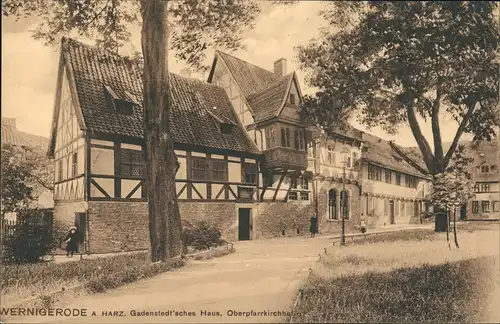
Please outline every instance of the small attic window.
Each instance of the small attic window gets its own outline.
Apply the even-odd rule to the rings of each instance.
[[[113,89],[109,86],[105,85],[105,90],[108,107],[120,114],[127,115],[132,115],[133,109],[134,104],[137,104],[135,97],[126,91],[125,92],[126,98],[120,98]]]
[[[206,110],[213,119],[215,123],[217,128],[221,134],[231,135],[233,127],[237,125],[236,124],[230,120],[222,116],[221,117],[217,116],[214,112],[217,111],[217,107],[213,107],[211,111],[208,107]]]
[[[225,123],[221,123],[219,127],[219,129],[222,134],[226,134],[228,135],[232,134],[232,129],[233,125]]]
[[[296,103],[296,98],[295,94],[290,94],[289,96],[289,100],[290,104],[295,105]]]

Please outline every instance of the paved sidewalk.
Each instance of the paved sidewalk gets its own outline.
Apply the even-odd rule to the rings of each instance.
[[[400,225],[392,225],[383,227],[363,233],[358,232],[352,233],[346,233],[346,238],[355,237],[365,236],[373,234],[377,234],[396,231],[418,229],[429,229],[433,228],[434,224],[416,224],[414,225],[402,224]],[[52,259],[56,263],[63,263],[82,260],[95,259],[102,258],[111,257],[119,255],[127,255],[131,254],[142,253],[146,251],[147,250],[142,251],[122,252],[113,253],[97,254],[76,254],[71,258],[69,258],[65,255],[55,255],[52,257],[46,257],[47,260]],[[332,234],[327,234],[323,235],[317,235],[317,239],[341,239],[339,234],[330,235]],[[275,238],[271,239],[262,239],[258,241],[265,241],[278,239],[279,240],[285,238]],[[307,236],[301,236],[306,238]]]
[[[298,290],[309,273],[309,269],[335,236],[319,236],[315,238],[302,237],[280,238],[239,242],[235,243],[236,253],[206,261],[192,261],[188,266],[122,287],[105,293],[85,297],[65,306],[71,308],[86,309],[89,317],[36,317],[16,318],[14,322],[31,323],[114,323],[118,322],[129,323],[165,323],[228,322],[232,323],[245,322],[278,322],[283,320],[283,314],[271,312],[286,311],[292,306]],[[133,316],[133,312],[164,312],[163,316]],[[123,316],[106,316],[106,312],[123,311]],[[184,316],[175,316],[169,311],[186,312]],[[403,229],[398,228],[384,231],[398,231]],[[384,232],[380,230],[366,235]],[[253,311],[261,314],[245,314]],[[237,316],[233,316],[234,312],[242,312]],[[190,311],[195,316],[187,316]],[[359,234],[348,234],[349,237]]]

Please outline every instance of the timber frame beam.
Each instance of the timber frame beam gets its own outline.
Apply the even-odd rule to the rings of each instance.
[[[277,187],[274,194],[273,199],[273,201],[276,201],[276,198],[281,186],[282,182],[283,182],[284,178],[286,175],[286,170],[281,176]]]

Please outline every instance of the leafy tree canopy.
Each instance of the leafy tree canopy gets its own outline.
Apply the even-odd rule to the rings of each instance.
[[[15,212],[28,206],[35,201],[42,192],[48,190],[53,191],[53,163],[51,163],[43,152],[32,148],[16,146],[5,144],[2,147],[2,157],[1,161],[2,185],[1,214],[3,215],[7,212]]]
[[[33,32],[33,36],[49,45],[57,44],[62,36],[74,34],[81,37],[95,39],[98,46],[116,51],[130,41],[130,28],[141,26],[142,22],[141,10],[144,1],[138,0],[107,0],[99,1],[77,0],[34,0],[30,1],[18,0],[3,0],[2,5],[2,15],[7,16],[24,17],[35,16],[40,18],[41,22]],[[255,19],[260,12],[260,7],[255,0],[183,0],[183,1],[168,1],[168,19],[170,31],[170,48],[174,51],[177,58],[187,63],[195,69],[202,70],[208,68],[203,65],[206,58],[206,50],[211,47],[222,48],[233,50],[245,47],[242,41],[242,31],[253,26]]]
[[[468,200],[474,197],[474,183],[471,179],[469,171],[469,165],[473,162],[473,158],[468,155],[464,147],[460,145],[457,149],[449,165],[444,172],[437,175],[433,179],[431,195],[431,201],[438,206],[447,208],[451,210],[464,203],[468,202]]]
[[[354,115],[369,129],[378,125],[390,134],[396,134],[399,127],[409,123],[430,174],[442,173],[447,167],[463,133],[473,134],[476,139],[490,139],[500,124],[498,113],[499,91],[499,80],[498,45],[500,37],[496,2],[408,2],[387,2],[365,1],[361,2],[337,2],[321,13],[333,28],[322,32],[320,36],[306,45],[298,48],[298,58],[302,68],[307,71],[307,82],[318,89],[315,95],[307,97],[301,111],[304,117],[330,129]],[[443,152],[439,117],[444,112],[459,123],[459,127],[448,153]],[[432,124],[434,152],[422,133],[417,116]]]

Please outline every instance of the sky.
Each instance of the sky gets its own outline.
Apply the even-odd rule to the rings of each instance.
[[[2,17],[2,117],[15,117],[19,130],[38,135],[49,137],[52,114],[54,106],[59,52],[59,47],[45,47],[41,41],[32,39],[30,31],[37,23],[36,19],[22,19],[18,21],[10,17]],[[305,95],[314,91],[304,83],[304,73],[298,69],[295,47],[304,44],[319,34],[320,28],[328,27],[318,14],[325,4],[321,2],[308,2],[304,1],[291,6],[272,6],[266,3],[252,30],[245,31],[244,36],[245,49],[230,53],[242,59],[266,69],[273,71],[273,62],[282,57],[288,60],[287,73],[296,70],[302,91]],[[398,136],[389,136],[381,129],[372,129],[368,132],[388,140],[393,140],[402,146],[416,146],[411,130],[406,126],[400,128]],[[458,125],[454,122],[443,117],[441,127],[443,141],[452,141]],[[186,66],[180,62],[176,62],[173,55],[168,63],[171,72],[180,73]],[[135,48],[140,49],[140,27],[131,30],[132,36],[131,43]],[[430,124],[421,121],[422,129],[432,148],[432,136]],[[215,49],[210,49],[207,56],[207,64],[212,61]],[[352,125],[362,130],[367,131],[364,127],[353,121]],[[86,43],[92,44],[91,40],[79,39]],[[193,77],[204,77],[193,73]]]

